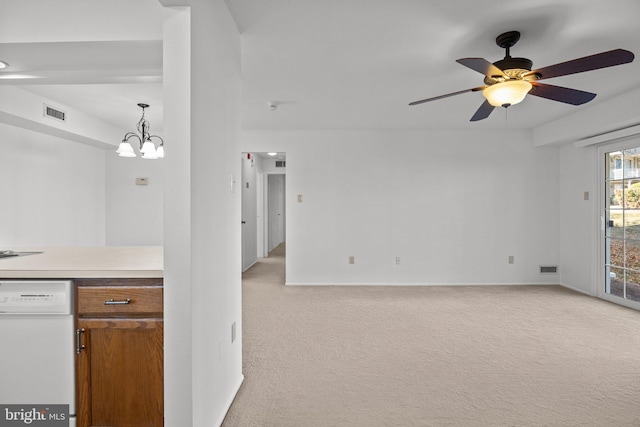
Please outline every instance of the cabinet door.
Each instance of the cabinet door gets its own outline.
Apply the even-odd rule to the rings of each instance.
[[[162,427],[163,421],[163,319],[78,319],[78,328],[84,331],[81,338],[85,348],[79,353],[77,363],[78,374],[77,378],[78,384],[77,421],[79,427],[103,426],[122,427]]]

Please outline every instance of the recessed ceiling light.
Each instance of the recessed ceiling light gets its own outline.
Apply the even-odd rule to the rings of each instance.
[[[271,152],[267,153],[269,156],[275,156],[279,153],[275,152]]]
[[[0,61],[0,69],[8,68],[9,64],[3,61]]]

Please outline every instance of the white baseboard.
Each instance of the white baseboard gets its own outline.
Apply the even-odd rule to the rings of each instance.
[[[230,397],[225,407],[226,407],[225,411],[224,412],[221,416],[219,420],[213,425],[221,426],[236,396],[244,380],[244,375],[241,375],[238,383],[234,391]]]
[[[404,286],[451,286],[534,286],[532,285],[539,286],[545,285],[552,286],[557,286],[561,284],[557,283],[482,283],[327,283],[305,282],[285,282],[285,286],[395,286],[399,287]]]

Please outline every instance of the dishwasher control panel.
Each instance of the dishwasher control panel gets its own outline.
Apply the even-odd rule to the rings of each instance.
[[[73,289],[71,280],[49,281],[23,281],[15,280],[7,281],[0,281],[0,314],[69,314],[73,313]]]

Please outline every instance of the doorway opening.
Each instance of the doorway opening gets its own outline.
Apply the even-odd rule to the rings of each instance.
[[[261,259],[266,257],[277,248],[282,256],[286,239],[286,154],[281,152],[243,152],[241,157],[242,171],[242,272],[246,271]]]

